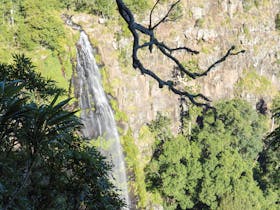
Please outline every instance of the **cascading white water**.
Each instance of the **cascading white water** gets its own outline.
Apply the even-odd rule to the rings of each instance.
[[[121,196],[129,207],[130,204],[127,186],[127,181],[124,158],[113,112],[109,104],[105,93],[102,86],[101,76],[93,54],[93,49],[85,32],[81,31],[80,38],[77,44],[77,67],[78,85],[79,83],[78,92],[79,100],[81,111],[81,118],[84,124],[84,129],[82,130],[85,137],[90,138],[96,138],[100,136],[104,138],[109,143],[104,153],[111,161],[113,165],[112,174],[114,178],[116,186],[121,190]]]

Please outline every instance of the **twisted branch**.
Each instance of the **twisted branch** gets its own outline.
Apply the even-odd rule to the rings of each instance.
[[[161,0],[157,0],[149,14],[149,25],[150,26],[146,27],[136,22],[132,13],[122,0],[116,0],[119,12],[122,17],[126,22],[131,33],[133,37],[132,60],[133,66],[135,69],[139,69],[141,73],[150,76],[158,82],[160,88],[167,86],[169,90],[178,95],[188,98],[191,103],[197,106],[203,107],[207,109],[215,109],[209,105],[210,100],[202,94],[193,94],[187,91],[179,90],[181,89],[176,88],[174,82],[170,80],[165,80],[161,78],[152,70],[146,68],[138,56],[138,50],[142,49],[147,47],[152,54],[152,52],[154,46],[159,49],[161,53],[175,63],[176,67],[180,70],[183,75],[188,75],[191,79],[195,79],[206,75],[219,64],[225,61],[229,57],[233,55],[237,55],[246,51],[232,52],[236,48],[233,46],[219,59],[211,65],[204,71],[202,73],[196,72],[192,72],[183,65],[182,62],[172,55],[173,52],[180,51],[184,51],[191,54],[198,54],[199,52],[195,50],[191,49],[187,47],[182,47],[172,48],[161,42],[155,37],[154,31],[158,26],[166,21],[170,13],[174,8],[181,0],[178,0],[172,4],[166,14],[153,26],[152,20],[152,16],[155,9]],[[141,45],[139,39],[140,34],[145,35],[149,37],[149,41]]]

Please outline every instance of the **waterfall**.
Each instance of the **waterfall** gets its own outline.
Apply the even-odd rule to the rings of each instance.
[[[127,181],[124,158],[116,125],[114,118],[114,115],[102,86],[101,76],[97,65],[93,55],[93,49],[85,32],[81,31],[80,38],[77,44],[77,73],[79,86],[77,90],[78,91],[79,103],[81,111],[81,117],[84,127],[82,131],[84,136],[90,139],[100,137],[100,136],[105,139],[107,147],[103,154],[113,163],[112,175],[114,178],[114,183],[121,191],[120,196],[126,203],[128,207],[130,204],[127,186]]]

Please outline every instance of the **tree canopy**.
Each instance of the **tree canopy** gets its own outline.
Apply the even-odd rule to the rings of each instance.
[[[151,123],[150,128],[154,134],[156,139],[152,158],[146,169],[146,181],[148,189],[152,192],[160,194],[164,200],[166,209],[276,209],[276,200],[262,191],[254,177],[253,167],[258,154],[261,152],[263,143],[262,138],[266,129],[265,118],[252,109],[250,105],[243,100],[236,100],[222,101],[216,104],[217,112],[217,121],[213,124],[213,118],[204,115],[204,120],[203,127],[197,126],[193,128],[191,136],[181,134],[176,136],[172,135],[169,129],[167,119],[159,115],[157,119]]]

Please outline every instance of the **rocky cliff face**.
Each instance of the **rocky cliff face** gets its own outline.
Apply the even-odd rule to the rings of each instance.
[[[207,76],[194,81],[183,80],[183,84],[201,92],[213,100],[224,98],[242,97],[254,103],[261,98],[269,101],[276,94],[280,86],[279,78],[280,60],[280,31],[276,30],[275,19],[280,10],[280,0],[272,0],[253,1],[249,0],[221,0],[217,1],[199,0],[195,1],[188,0],[182,1],[181,8],[177,10],[179,19],[175,22],[167,22],[156,30],[159,38],[174,47],[184,45],[202,52],[196,57],[184,54],[177,55],[187,64],[193,64],[200,69],[205,69],[219,58],[233,45],[238,49],[246,49],[246,54],[231,57],[225,62],[218,66]],[[119,108],[127,113],[129,126],[136,131],[144,124],[153,119],[158,111],[166,114],[177,123],[179,114],[178,97],[167,90],[159,89],[157,83],[146,76],[141,75],[131,67],[131,37],[125,35],[124,28],[118,25],[117,21],[100,19],[87,15],[74,15],[73,20],[81,25],[90,36],[93,44],[97,47],[100,57],[100,61],[105,67],[102,71],[106,72],[106,82],[110,87],[111,95],[117,99]],[[164,77],[171,77],[172,63],[162,57],[155,51],[153,55],[142,53],[146,64]],[[153,17],[159,19],[165,8],[162,4]],[[143,18],[140,22],[147,23],[147,18]],[[178,124],[174,124],[175,131]]]
[[[133,69],[130,58],[130,38],[124,38],[118,41],[116,39],[114,34],[118,33],[119,28],[113,25],[114,29],[109,28],[100,19],[85,14],[81,15],[73,16],[73,21],[81,24],[87,33],[91,38],[93,45],[97,46],[98,53],[100,57],[99,63],[104,67],[102,68],[105,86],[109,86],[109,88],[104,87],[111,96],[117,99],[119,109],[125,112],[128,117],[128,122],[122,122],[127,125],[121,125],[127,129],[128,125],[137,133],[137,132],[141,126],[155,118],[157,112],[161,112],[166,114],[173,119],[174,122],[178,121],[179,112],[178,101],[178,97],[167,90],[158,89],[158,84],[146,76],[141,75],[141,74]],[[178,123],[174,123],[174,131],[178,128]],[[114,33],[110,30],[115,30]]]
[[[276,30],[275,23],[275,18],[280,9],[280,5],[279,1],[258,1],[258,3],[251,1],[228,0],[230,1],[218,1],[218,3],[212,3],[204,4],[204,7],[192,7],[193,20],[203,20],[202,27],[198,27],[189,25],[188,29],[185,32],[186,37],[195,42],[202,42],[209,49],[214,49],[214,52],[207,56],[209,60],[199,59],[201,66],[207,66],[217,55],[216,53],[224,52],[230,45],[235,45],[240,49],[246,49],[245,55],[233,57],[224,63],[206,77],[202,79],[202,92],[216,99],[227,97],[240,96],[250,99],[256,99],[262,97],[269,99],[275,92],[268,89],[279,89],[279,72],[280,40],[279,31]],[[246,82],[254,82],[255,87],[248,87],[252,84],[240,84],[240,80],[247,76],[248,72],[255,72],[256,78]],[[271,84],[266,87],[262,87],[263,84],[258,84],[258,81],[265,83],[267,78]],[[239,90],[237,85],[243,85]],[[196,11],[201,11],[198,15]]]

